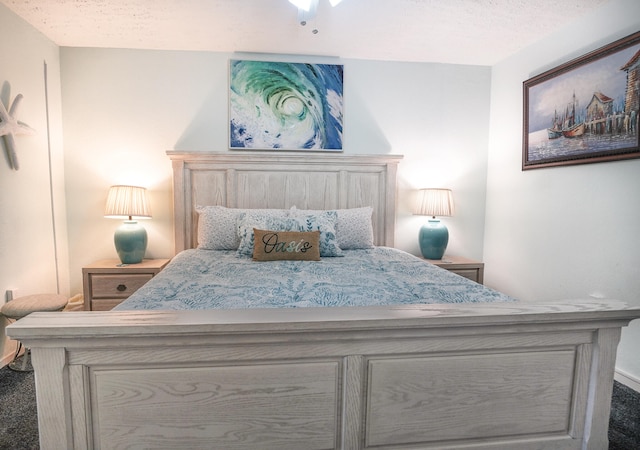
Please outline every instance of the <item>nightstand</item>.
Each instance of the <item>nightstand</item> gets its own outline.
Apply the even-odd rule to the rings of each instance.
[[[83,284],[84,310],[101,311],[110,310],[127,298],[163,269],[170,259],[148,259],[136,264],[122,265],[119,259],[107,259],[95,262],[83,268]]]
[[[484,263],[462,257],[445,255],[442,260],[425,260],[437,266],[445,269],[467,278],[478,283],[483,284],[484,268]]]

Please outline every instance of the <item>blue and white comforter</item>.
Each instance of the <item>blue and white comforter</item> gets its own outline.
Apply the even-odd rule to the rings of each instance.
[[[153,310],[230,309],[304,307],[363,306],[398,304],[460,303],[514,301],[510,297],[426,262],[403,251],[386,247],[377,247],[370,249],[344,251],[345,257],[324,258],[320,261],[282,261],[256,262],[247,257],[237,256],[236,251],[223,251],[192,249],[179,253],[165,269],[115,309],[120,310]]]

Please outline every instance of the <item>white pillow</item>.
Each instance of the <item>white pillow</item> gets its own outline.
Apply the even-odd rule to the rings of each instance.
[[[237,230],[237,220],[241,214],[249,212],[252,214],[263,214],[273,217],[289,217],[289,210],[279,209],[251,209],[229,208],[221,206],[199,206],[195,208],[199,215],[197,231],[198,248],[202,249],[217,250],[235,250],[238,248],[240,241]]]
[[[338,245],[342,250],[370,248],[374,247],[374,241],[372,219],[373,208],[369,206],[357,208],[343,209],[334,210],[337,212],[336,235]],[[323,212],[318,210],[299,210],[294,207],[291,210],[292,215],[305,215]]]

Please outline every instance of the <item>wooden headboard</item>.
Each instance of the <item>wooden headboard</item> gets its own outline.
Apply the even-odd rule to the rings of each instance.
[[[211,206],[216,205],[238,208],[290,208],[327,210],[368,206],[373,207],[374,244],[393,247],[396,209],[396,180],[397,166],[402,157],[398,155],[357,155],[306,153],[187,152],[167,151],[173,166],[173,184],[175,227],[175,253],[197,246],[197,219],[196,206]]]

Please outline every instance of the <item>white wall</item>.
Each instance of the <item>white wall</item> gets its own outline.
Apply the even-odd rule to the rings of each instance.
[[[72,290],[81,292],[81,266],[99,258],[116,257],[111,238],[118,222],[102,217],[108,186],[118,183],[132,183],[149,187],[154,218],[143,223],[149,234],[147,257],[166,257],[174,254],[171,207],[171,167],[165,152],[169,150],[203,151],[228,151],[228,61],[237,54],[61,48],[61,56],[65,154]],[[444,186],[453,188],[457,207],[457,216],[446,219],[451,233],[450,252],[477,258],[482,256],[486,162],[486,149],[488,138],[490,69],[486,67],[342,60],[309,57],[303,61],[344,64],[345,80],[345,118],[344,153],[392,153],[406,156],[399,169],[401,192],[396,244],[402,248],[418,255],[417,233],[424,219],[410,214],[412,188]],[[302,61],[291,57],[272,55],[271,60]]]
[[[634,305],[640,305],[640,240],[637,233],[640,220],[640,160],[633,160],[521,171],[522,137],[522,82],[542,72],[637,31],[640,17],[640,3],[636,0],[614,0],[593,13],[492,68],[491,109],[485,243],[486,283],[512,295],[527,300],[603,297],[620,299]],[[636,320],[624,331],[618,354],[617,369],[640,381],[640,320]]]
[[[0,99],[6,107],[21,93],[24,97],[18,112],[18,119],[37,131],[36,136],[18,135],[15,140],[20,169],[12,170],[8,164],[4,139],[0,137],[0,305],[5,302],[5,290],[16,289],[19,296],[40,293],[69,293],[62,143],[59,48],[0,4]],[[49,122],[51,126],[51,139],[52,181],[57,242],[54,241],[50,183],[44,72],[45,61],[47,65],[49,104]],[[12,355],[14,344],[7,341],[4,332],[6,319],[0,316],[0,367]]]

